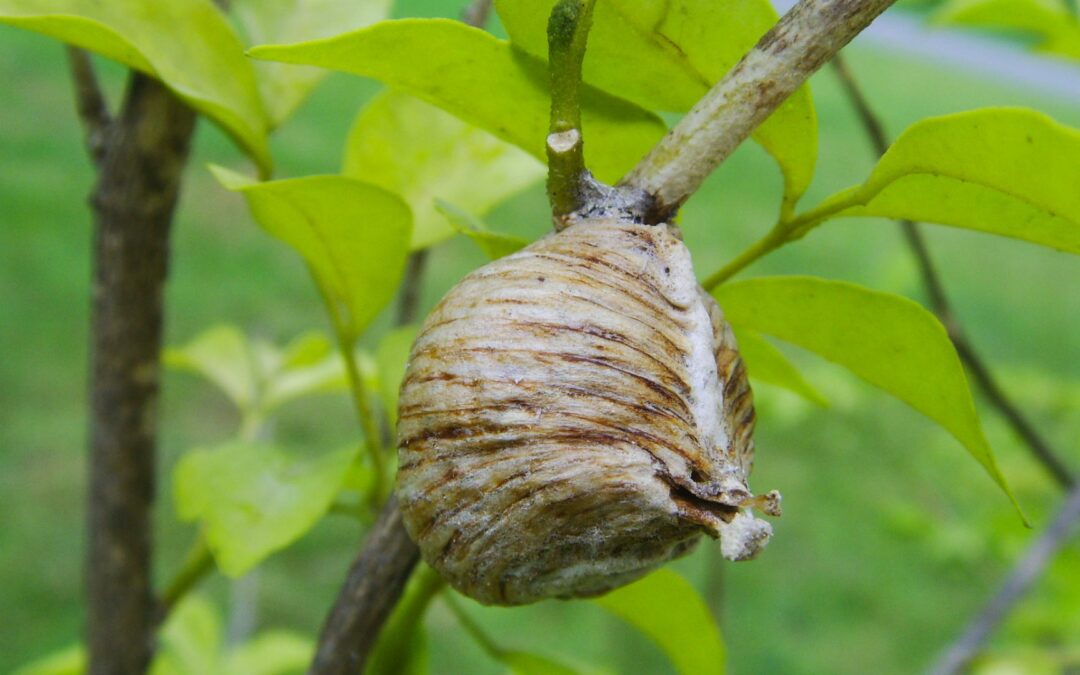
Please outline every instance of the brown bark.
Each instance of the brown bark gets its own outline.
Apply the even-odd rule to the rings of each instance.
[[[151,575],[152,534],[159,360],[162,338],[163,295],[167,269],[170,226],[195,120],[194,113],[158,82],[142,74],[132,74],[119,116],[105,131],[100,158],[98,180],[90,199],[94,217],[93,275],[91,320],[88,538],[85,565],[88,607],[87,640],[90,673],[128,674],[145,672],[152,656],[155,622]]]
[[[364,665],[374,646],[382,626],[390,616],[419,557],[419,551],[405,531],[396,498],[392,496],[385,505],[378,519],[366,539],[362,549],[349,570],[345,584],[323,626],[317,653],[309,671],[310,675],[343,675],[363,672]]]

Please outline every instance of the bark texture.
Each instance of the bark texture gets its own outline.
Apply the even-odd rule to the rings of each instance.
[[[154,487],[159,360],[161,347],[164,286],[167,272],[169,231],[195,119],[194,113],[159,83],[139,73],[131,77],[121,113],[106,130],[97,183],[91,197],[94,219],[90,388],[88,543],[85,566],[88,606],[87,641],[91,674],[144,673],[153,651],[155,605],[151,586],[152,510]]]
[[[800,0],[758,43],[653,149],[624,180],[624,184],[654,196],[656,202],[650,222],[666,222],[724,160],[802,84],[837,52],[896,0]]]
[[[362,549],[349,570],[345,584],[323,626],[316,655],[309,672],[314,675],[342,675],[361,673],[383,626],[397,603],[408,579],[419,558],[419,551],[406,533],[396,497],[391,497],[385,505],[377,521],[367,536]]]

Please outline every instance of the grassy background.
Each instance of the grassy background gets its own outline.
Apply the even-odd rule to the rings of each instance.
[[[790,353],[834,403],[827,411],[760,385],[756,489],[780,488],[786,507],[768,551],[752,564],[722,564],[710,542],[678,565],[720,610],[733,673],[905,673],[925,665],[977,609],[1033,533],[1022,529],[1002,496],[958,445],[924,418],[810,355]],[[80,627],[89,221],[84,201],[93,178],[82,150],[61,48],[46,39],[0,26],[0,77],[6,92],[0,120],[0,672],[78,639]],[[1051,440],[1080,467],[1080,265],[1074,257],[994,237],[936,228],[927,233],[961,317],[1006,384]],[[217,186],[203,166],[212,160],[240,167],[243,160],[219,131],[201,122],[177,220],[168,310],[168,343],[177,345],[214,323],[233,322],[253,334],[280,341],[312,328],[328,329],[316,294],[297,258],[255,228],[238,198]],[[922,117],[990,105],[1025,105],[1044,110],[1066,124],[1080,127],[1080,108],[856,44],[848,58],[893,135]],[[550,602],[518,610],[468,608],[501,644],[628,672],[667,672],[663,656],[587,603]],[[722,167],[685,209],[682,225],[702,277],[760,235],[774,218],[781,188],[778,173],[764,152],[747,145]],[[259,572],[259,625],[315,633],[361,536],[353,522],[331,516],[294,547],[271,558]],[[847,280],[921,299],[917,273],[894,225],[883,221],[839,221],[757,264],[747,274],[802,273]],[[189,376],[168,374],[163,400],[158,572],[167,579],[194,534],[172,515],[168,471],[183,451],[230,436],[237,422],[223,397]],[[280,177],[336,171],[345,133],[358,107],[379,88],[372,82],[334,75],[273,139]],[[998,649],[1080,647],[1080,553],[1074,545],[994,643]],[[872,154],[831,73],[825,71],[812,81],[822,130],[819,169],[805,206],[866,176]],[[278,438],[289,447],[330,447],[357,434],[346,400],[326,398],[292,406],[278,423]],[[997,417],[984,409],[987,429],[1002,464],[1036,522],[1045,522],[1057,492]],[[428,619],[434,673],[501,672],[467,638],[444,607],[436,603]],[[422,301],[426,309],[483,258],[468,242],[455,239],[435,249]],[[543,191],[539,185],[500,207],[488,220],[498,228],[538,237],[547,228]],[[436,15],[446,3],[418,0],[400,4],[401,15]],[[225,607],[228,585],[218,577],[204,588]],[[115,94],[123,78],[119,69],[106,66],[106,80]],[[368,339],[374,340],[387,324],[385,316]]]

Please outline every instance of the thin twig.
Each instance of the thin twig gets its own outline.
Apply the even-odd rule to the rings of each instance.
[[[155,488],[156,425],[165,284],[167,274],[171,225],[196,114],[160,83],[143,74],[132,74],[119,118],[111,125],[91,201],[94,214],[93,278],[90,341],[90,394],[88,533],[85,566],[88,611],[87,642],[90,673],[143,674],[152,656],[157,607],[152,592],[152,505]]]
[[[402,287],[399,300],[396,326],[403,326],[414,323],[419,319],[420,293],[422,288],[429,254],[428,249],[422,249],[412,253],[408,258]]]
[[[565,217],[584,206],[584,187],[587,183],[585,169],[581,128],[580,92],[583,62],[592,21],[592,13],[595,0],[562,0],[553,8],[548,25],[549,71],[551,90],[550,128],[546,143],[548,163],[548,194],[557,230],[566,226]]]
[[[77,114],[84,128],[87,153],[95,165],[100,165],[105,155],[107,133],[113,121],[98,82],[90,56],[85,50],[68,46],[67,50],[70,72],[73,80]]]
[[[1030,547],[1011,573],[996,595],[970,623],[960,638],[948,648],[929,671],[934,675],[950,675],[961,672],[973,659],[993,632],[1016,604],[1043,573],[1056,554],[1064,545],[1080,519],[1080,486],[1073,487],[1062,507],[1050,525]]]
[[[1074,479],[1065,463],[1000,387],[986,363],[974,348],[956,317],[919,225],[909,220],[898,221],[905,238],[917,261],[931,308],[945,327],[960,357],[982,392],[1028,446],[1033,454],[1057,483],[1067,489],[1074,484]],[[873,109],[841,55],[837,54],[833,60],[833,66],[846,93],[857,113],[861,123],[878,156],[884,155],[888,148],[889,141],[880,118]]]
[[[651,219],[659,222],[670,218],[679,207],[733,151],[823,64],[896,0],[800,0],[758,43],[653,149],[623,181],[624,185],[642,190],[654,196],[656,203]]]
[[[478,28],[482,28],[486,25],[492,6],[492,0],[475,0],[462,11],[462,21],[470,25]]]

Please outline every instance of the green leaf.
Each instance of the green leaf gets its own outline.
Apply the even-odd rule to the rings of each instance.
[[[815,352],[906,403],[942,426],[964,445],[1015,504],[1015,499],[998,467],[983,432],[959,358],[940,321],[916,303],[899,296],[873,291],[848,283],[808,277],[766,277],[725,284],[714,292],[729,321],[738,326],[770,335]]]
[[[218,325],[205,330],[183,347],[165,349],[163,360],[166,366],[199,374],[214,384],[226,394],[239,410],[246,411],[250,409],[256,397],[259,376],[256,370],[249,344],[243,333],[234,326]]]
[[[945,3],[933,16],[933,22],[940,24],[946,24],[1011,29],[1034,35],[1039,39],[1038,50],[1080,61],[1080,21],[1071,15],[1062,0],[952,0]]]
[[[339,393],[349,391],[349,385],[343,360],[338,353],[332,353],[317,364],[298,366],[283,369],[277,373],[267,382],[262,401],[264,411],[270,411],[288,402],[311,395]]]
[[[231,0],[230,10],[240,21],[247,35],[249,44],[274,43],[287,43],[326,38],[343,31],[359,29],[386,18],[393,0]],[[327,72],[320,69],[271,63],[256,63],[259,90],[273,126],[278,126],[293,113],[296,108],[325,76]]]
[[[287,631],[267,631],[232,650],[225,659],[223,671],[224,675],[281,675],[285,673],[302,673],[309,664],[315,650],[314,644],[309,638]]]
[[[321,362],[334,353],[336,348],[332,341],[321,331],[309,331],[292,340],[285,348],[282,354],[281,368],[296,368],[314,365]]]
[[[623,97],[647,109],[674,112],[686,112],[738,62],[775,23],[778,15],[767,0],[743,0],[739,2],[719,2],[715,0],[597,0],[584,66],[584,81]],[[792,206],[812,180],[817,152],[817,128],[816,115],[808,87],[802,87],[754,133],[754,138],[776,159],[785,177],[785,203]],[[556,0],[496,0],[497,9],[514,45],[538,58],[547,59],[546,23]]]
[[[594,600],[600,606],[633,626],[657,644],[666,654],[681,675],[722,675],[725,671],[726,650],[718,627],[707,606],[690,583],[670,569],[661,569],[638,581]]]
[[[21,667],[15,671],[13,675],[83,675],[86,671],[87,660],[84,647],[80,644],[74,644],[49,654]]]
[[[202,520],[207,541],[221,570],[231,577],[241,576],[271,553],[287,546],[304,534],[326,513],[344,479],[356,449],[351,448],[325,454],[318,458],[302,460],[292,458],[280,449],[265,445],[234,442],[210,449],[192,451],[183,457],[174,470],[174,495],[178,516],[186,521]]]
[[[419,329],[418,325],[406,325],[390,331],[380,341],[376,354],[376,359],[379,376],[379,392],[382,403],[392,424],[396,425],[398,397],[400,387],[408,364],[410,351]]]
[[[500,654],[500,661],[509,668],[511,673],[518,675],[579,675],[579,671],[548,658],[536,654],[518,651],[505,651]]]
[[[255,58],[319,66],[377,79],[437,106],[544,160],[549,117],[548,78],[545,65],[510,47],[510,43],[456,21],[440,19],[407,19],[383,22],[366,29],[323,40],[289,45],[258,46],[248,52]],[[583,92],[583,129],[587,166],[602,180],[612,184],[627,171],[665,134],[665,125],[657,116],[618,98],[587,88]]]
[[[247,151],[267,175],[272,163],[267,142],[268,123],[258,94],[252,65],[244,56],[243,45],[224,17],[210,0],[171,0],[167,2],[150,2],[140,0],[0,0],[0,22],[37,32],[97,53],[157,78],[193,108],[217,123]]]
[[[303,257],[350,340],[357,338],[394,295],[405,265],[411,229],[411,216],[407,206],[396,196],[376,186],[342,176],[317,176],[260,183],[215,165],[211,170],[224,186],[244,195],[256,221],[270,234],[290,245]]]
[[[819,391],[810,384],[780,350],[761,335],[755,331],[733,326],[739,348],[739,352],[746,363],[748,373],[752,380],[764,382],[787,389],[822,407],[828,407],[828,401]]]
[[[372,183],[402,196],[412,209],[415,220],[412,242],[413,250],[429,246],[453,234],[453,230],[435,210],[436,199],[447,199],[481,215],[500,202],[543,178],[545,171],[543,164],[520,149],[431,105],[403,93],[388,91],[375,98],[357,117],[348,138],[342,171],[345,175]]]
[[[833,196],[814,211],[828,217],[851,216],[874,216],[930,222],[1020,239],[1080,255],[1080,131],[1062,125],[1039,112],[1016,108],[988,108],[923,120],[909,128],[884,155],[866,183]]]
[[[150,675],[202,675],[217,673],[221,651],[221,619],[213,605],[199,595],[189,595],[173,610],[160,634],[160,647],[149,670]]]
[[[530,243],[525,238],[494,232],[488,229],[484,223],[470,213],[448,202],[437,199],[436,208],[440,212],[456,231],[469,237],[484,253],[489,259],[494,260],[513,253],[523,248]]]

